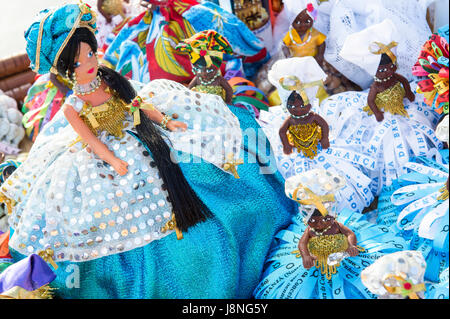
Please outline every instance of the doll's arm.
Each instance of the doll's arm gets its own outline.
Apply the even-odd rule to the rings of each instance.
[[[369,108],[371,109],[375,116],[377,121],[380,122],[384,119],[384,116],[382,111],[378,109],[377,105],[375,103],[376,95],[378,94],[378,90],[376,88],[374,82],[370,88],[370,89],[367,100]]]
[[[65,95],[66,95],[69,90],[69,89],[66,85],[59,81],[56,75],[52,73],[50,75],[50,80],[53,85],[60,91]]]
[[[326,47],[326,42],[323,42],[322,44],[318,46],[318,51],[315,57],[315,58],[317,62],[320,66],[323,66],[324,58],[324,54]]]
[[[347,227],[342,224],[338,222],[336,222],[341,231],[347,238],[348,243],[348,247],[347,252],[348,252],[350,256],[356,256],[359,252],[356,246],[357,246],[357,239],[355,233]]]
[[[304,268],[308,269],[314,266],[314,260],[317,258],[310,254],[308,247],[308,243],[310,239],[310,229],[311,228],[307,227],[299,242],[298,247],[300,254],[301,254]]]
[[[164,119],[164,115],[158,110],[155,108],[152,110],[143,110],[145,114],[150,120],[159,125],[160,125],[163,119]],[[171,131],[175,131],[179,129],[177,128],[181,128],[182,131],[186,131],[187,127],[187,124],[183,122],[173,120],[169,120],[166,125],[166,127]]]
[[[123,176],[127,173],[128,169],[127,170],[128,163],[116,157],[113,152],[110,151],[107,146],[103,143],[97,138],[83,121],[78,114],[71,105],[65,104],[63,108],[63,111],[68,121],[71,125],[75,131],[99,158],[111,165],[116,171],[119,175]]]
[[[282,43],[281,48],[285,57],[287,58],[291,57],[291,53],[289,47],[284,43]]]
[[[111,23],[112,19],[111,15],[105,12],[102,7],[104,0],[97,0],[97,8],[100,13],[104,16],[107,22],[107,23]]]
[[[328,149],[330,144],[329,141],[329,126],[327,122],[321,116],[317,114],[315,114],[315,119],[314,119],[318,124],[321,127],[322,137],[320,141],[321,145],[323,149]]]
[[[220,83],[226,93],[225,103],[227,104],[231,104],[232,102],[233,94],[233,90],[232,88],[226,79],[221,76],[220,79]]]
[[[188,87],[189,90],[198,85],[198,76],[195,76],[189,84]]]
[[[283,150],[286,155],[288,155],[292,153],[292,150],[293,148],[289,143],[287,136],[287,132],[290,125],[290,118],[287,118],[281,127],[279,131],[280,138],[283,146]]]
[[[406,96],[412,103],[415,99],[415,95],[412,91],[409,83],[407,79],[401,75],[397,73],[395,73],[395,76],[398,80],[403,86],[405,90]]]

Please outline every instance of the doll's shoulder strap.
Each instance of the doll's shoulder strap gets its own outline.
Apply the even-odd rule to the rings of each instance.
[[[84,101],[77,97],[77,96],[73,94],[66,98],[65,104],[71,105],[77,112],[80,112],[83,107],[84,103]]]

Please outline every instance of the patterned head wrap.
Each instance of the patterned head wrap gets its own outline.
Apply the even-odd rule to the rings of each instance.
[[[223,58],[223,54],[232,54],[233,51],[227,39],[215,31],[211,30],[207,30],[195,34],[190,38],[185,40],[177,45],[176,49],[182,52],[188,52],[190,56],[190,60],[192,64],[195,64],[199,59],[204,58],[208,67],[213,65],[219,69]],[[219,59],[212,59],[213,56]]]
[[[77,28],[85,27],[95,34],[97,32],[96,19],[96,13],[86,4],[81,2],[78,4],[68,4],[58,8],[45,9],[39,13],[34,21],[25,33],[25,38],[27,42],[26,50],[31,61],[31,68],[35,73],[44,74],[50,72],[57,74],[56,65],[60,55]]]

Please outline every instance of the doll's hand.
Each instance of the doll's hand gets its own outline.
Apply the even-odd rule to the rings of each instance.
[[[321,141],[322,150],[323,149],[328,149],[330,147],[330,143],[329,143],[328,139]]]
[[[382,112],[378,112],[374,114],[376,118],[377,121],[380,122],[384,120],[384,114]]]
[[[128,171],[127,166],[128,168],[128,163],[116,157],[112,160],[111,165],[120,176],[124,176]]]
[[[284,154],[288,155],[292,153],[293,149],[294,148],[290,145],[285,145],[283,148],[283,150]]]
[[[186,131],[187,127],[187,124],[183,122],[171,120],[166,124],[167,128],[171,131],[178,131],[176,130],[181,129],[182,131]]]
[[[411,91],[409,92],[408,92],[406,96],[409,100],[410,102],[414,102],[415,98],[415,94]]]
[[[310,256],[306,256],[302,258],[303,263],[303,267],[306,269],[309,269],[314,266],[315,261],[316,257]]]
[[[346,250],[349,255],[353,257],[354,256],[358,255],[359,253],[359,252],[356,246],[350,245],[349,246],[347,250]]]

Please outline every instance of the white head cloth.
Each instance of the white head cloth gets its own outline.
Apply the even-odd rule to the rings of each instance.
[[[449,143],[449,115],[447,114],[444,118],[439,124],[436,128],[436,129],[435,133],[437,138],[442,141],[445,142]]]
[[[375,75],[381,59],[381,54],[372,54],[370,48],[375,51],[379,49],[376,45],[373,45],[374,42],[379,42],[387,46],[393,41],[399,42],[400,38],[397,29],[392,21],[386,18],[383,22],[371,26],[359,32],[354,33],[348,36],[345,41],[341,51],[339,53],[340,56],[346,60],[360,67],[373,77]],[[395,56],[396,53],[396,47],[390,49]]]
[[[292,92],[291,90],[287,90],[282,87],[279,80],[288,76],[295,76],[304,84],[310,83],[312,82],[325,80],[327,76],[313,57],[307,56],[309,57],[295,57],[277,61],[272,67],[268,74],[268,78],[271,84],[276,87],[283,105],[286,105],[287,100]],[[319,86],[315,86],[304,89],[311,103],[313,102],[317,93]]]
[[[326,170],[316,168],[288,178],[285,182],[285,192],[286,196],[296,201],[307,200],[311,197],[305,189],[306,188],[316,195],[321,196],[333,195],[341,188],[345,186],[345,178]],[[317,207],[314,205],[309,205],[301,204],[301,212],[307,222]],[[335,217],[337,214],[335,201],[324,201],[323,204],[327,210],[329,215]],[[296,193],[294,199],[294,193],[300,186],[300,188]]]

